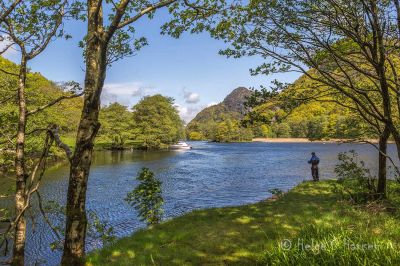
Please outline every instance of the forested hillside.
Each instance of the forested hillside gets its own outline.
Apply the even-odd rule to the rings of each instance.
[[[33,155],[27,157],[32,159],[41,151],[44,141],[46,128],[51,124],[55,124],[59,126],[62,138],[66,139],[74,137],[79,119],[80,110],[82,106],[82,100],[79,96],[78,98],[68,99],[65,100],[30,116],[27,126],[27,137],[26,150],[29,155]],[[11,170],[10,166],[14,160],[13,148],[15,144],[12,140],[15,136],[18,119],[18,115],[17,94],[16,89],[18,80],[15,75],[19,70],[19,66],[6,59],[0,57],[0,68],[5,71],[0,72],[0,99],[2,99],[0,106],[0,156],[0,167],[4,169]],[[28,111],[37,109],[37,108],[47,104],[64,95],[68,95],[65,89],[43,77],[40,73],[29,72],[27,76],[26,96]],[[62,156],[54,147],[51,154]]]
[[[244,117],[246,113],[244,103],[247,97],[251,95],[251,92],[248,88],[240,87],[233,90],[221,103],[206,108],[196,115],[194,119],[187,124],[187,135],[190,140],[209,140],[222,142],[243,141],[251,140],[253,136],[251,130],[242,126],[240,122]]]
[[[314,96],[320,94],[316,91],[319,87],[305,75],[300,78],[277,95],[253,108],[246,116],[242,122],[253,128],[254,136],[272,138],[277,137],[284,138],[288,137],[297,138],[306,138],[313,140],[337,138],[338,139],[347,138],[374,137],[366,123],[359,117],[358,113],[342,106],[345,102],[340,103],[330,95],[313,99]],[[296,105],[290,106],[292,100],[295,99]],[[309,99],[302,102],[296,99]]]
[[[364,126],[356,116],[348,110],[333,103],[323,102],[316,102],[314,101],[295,108],[288,114],[282,110],[267,104],[262,105],[256,108],[253,112],[260,116],[271,118],[273,122],[267,123],[257,122],[252,126],[255,136],[260,137],[275,138],[307,138],[311,140],[315,140],[336,138],[338,139],[364,137],[368,137],[368,133],[364,130]]]
[[[221,103],[204,109],[187,125],[187,134],[189,138],[193,140],[232,141],[242,141],[249,140],[253,137],[278,138],[307,138],[313,140],[339,138],[375,137],[371,132],[370,134],[368,128],[359,116],[347,108],[343,107],[327,98],[316,100],[309,100],[290,109],[284,107],[288,98],[303,94],[307,94],[313,85],[309,78],[303,76],[282,92],[269,100],[258,105],[252,108],[245,108],[245,104],[252,92],[244,88],[239,88],[235,90]],[[241,91],[240,97],[237,97],[237,91]]]

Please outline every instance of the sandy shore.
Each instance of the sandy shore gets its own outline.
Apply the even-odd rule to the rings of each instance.
[[[255,138],[251,141],[255,142],[259,142],[278,143],[337,143],[352,142],[365,143],[365,142],[354,140],[352,141],[348,139],[336,139],[322,140],[318,140],[312,141],[306,138]],[[368,141],[374,143],[378,143],[378,140],[374,139],[369,139],[365,141]]]

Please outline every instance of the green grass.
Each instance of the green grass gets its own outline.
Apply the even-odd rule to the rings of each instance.
[[[341,200],[333,190],[335,181],[330,180],[316,183],[304,182],[276,201],[266,201],[244,206],[208,209],[195,211],[145,230],[138,231],[131,236],[119,240],[114,244],[89,254],[87,258],[87,265],[400,265],[400,219],[398,214],[385,211],[373,212],[374,208],[369,208],[351,205]],[[291,241],[291,248],[285,249],[280,243]],[[391,182],[391,189],[398,188],[398,184]]]

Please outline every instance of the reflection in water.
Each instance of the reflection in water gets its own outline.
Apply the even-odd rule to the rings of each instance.
[[[120,151],[99,151],[94,154],[94,158],[93,165],[100,165],[117,164],[129,162],[144,162],[148,161],[161,160],[168,157],[172,156],[178,153],[178,151],[142,151],[134,150],[132,151],[128,150],[124,150]]]
[[[90,176],[87,197],[87,208],[96,212],[102,220],[112,225],[119,237],[125,236],[144,226],[137,218],[136,211],[124,202],[125,195],[137,185],[136,174],[143,167],[149,167],[163,183],[163,194],[165,201],[165,220],[195,209],[252,203],[263,199],[271,195],[267,191],[272,188],[287,190],[305,179],[310,179],[310,167],[307,163],[311,151],[315,151],[320,159],[321,179],[332,178],[338,152],[354,149],[359,152],[362,158],[372,170],[376,170],[376,151],[368,145],[345,144],[275,143],[247,143],[225,144],[194,142],[192,150],[182,152],[176,151],[104,151],[95,153]],[[50,251],[49,244],[56,239],[48,228],[36,213],[38,223],[33,234],[30,229],[27,241],[27,257],[29,266],[37,262],[48,265],[58,265],[61,253]],[[66,165],[48,171],[40,190],[44,198],[65,205],[69,170]],[[99,247],[99,243],[94,239],[88,239],[87,250]],[[389,145],[390,152],[394,155],[394,145]],[[10,206],[11,202],[2,201],[1,204]]]

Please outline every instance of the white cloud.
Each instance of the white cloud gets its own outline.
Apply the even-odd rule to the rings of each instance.
[[[132,82],[130,83],[115,83],[105,84],[104,87],[104,91],[108,93],[111,93],[117,95],[125,95],[140,96],[142,93],[142,84],[138,82]]]
[[[186,103],[193,104],[198,103],[200,100],[200,95],[197,93],[193,92],[189,92],[184,90],[184,98]]]
[[[115,102],[131,107],[139,101],[141,97],[155,94],[158,92],[152,87],[146,87],[140,82],[130,82],[128,83],[111,83],[105,84],[103,90],[101,98],[102,100],[102,104],[105,105]],[[182,120],[183,120],[187,123],[191,121],[199,112],[207,106],[203,105],[196,104],[200,100],[199,94],[191,92],[184,91],[185,104],[174,104],[175,108],[177,109]]]
[[[153,94],[154,89],[150,87],[144,87],[142,83],[138,82],[130,82],[128,83],[113,83],[105,84],[103,90],[101,98],[102,100],[102,104],[108,104],[114,102],[118,102],[126,106],[130,106],[137,102],[139,98],[144,96]]]
[[[177,109],[182,120],[183,120],[187,123],[195,117],[197,113],[201,111],[203,109],[202,106],[183,106],[179,104],[175,104],[176,109]]]
[[[175,104],[175,106],[179,113],[181,118],[187,123],[191,121],[199,112],[208,107],[218,104],[217,102],[212,102],[206,105],[191,105],[187,106],[179,104]]]

